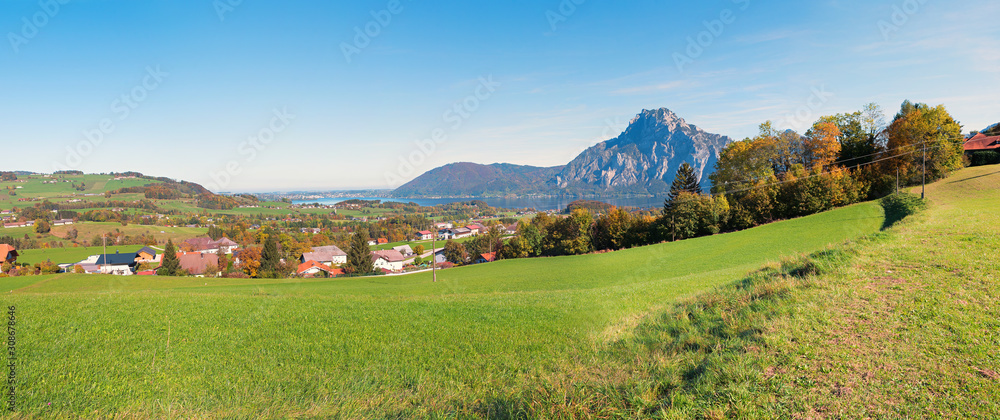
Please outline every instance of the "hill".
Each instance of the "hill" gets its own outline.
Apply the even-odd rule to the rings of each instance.
[[[535,167],[500,163],[487,165],[463,162],[451,164],[436,168],[401,186],[392,192],[393,197],[483,197],[545,193],[551,189],[549,183],[563,167]]]
[[[17,307],[19,342],[19,403],[26,417],[84,417],[125,413],[138,417],[262,418],[533,417],[581,416],[588,407],[607,413],[628,413],[617,394],[610,398],[590,388],[576,388],[598,378],[626,379],[639,368],[623,365],[614,349],[618,341],[630,336],[639,321],[652,317],[680,297],[739,280],[748,271],[786,255],[819,250],[830,244],[876,232],[884,221],[879,206],[867,203],[739,232],[610,253],[554,258],[512,260],[441,271],[435,284],[427,273],[406,276],[327,280],[265,280],[117,277],[67,275],[6,280],[8,304]],[[564,398],[585,390],[603,403],[567,404]]]
[[[548,194],[587,196],[657,195],[667,192],[678,168],[685,162],[692,164],[704,187],[708,187],[708,175],[712,173],[721,150],[734,140],[728,137],[709,133],[687,122],[665,107],[655,110],[644,110],[634,118],[622,134],[587,149],[565,166],[544,168],[506,164],[481,165],[472,163],[456,163],[433,169],[393,191],[393,197],[472,197]]]

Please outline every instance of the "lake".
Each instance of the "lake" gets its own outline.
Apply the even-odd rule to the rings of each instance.
[[[510,209],[531,208],[541,211],[565,209],[568,204],[580,198],[576,197],[546,197],[524,198],[390,198],[355,197],[344,197],[340,198],[332,198],[301,200],[293,200],[294,204],[302,204],[317,203],[331,205],[350,200],[380,200],[384,202],[413,202],[422,206],[432,206],[457,202],[464,202],[476,200],[481,200],[491,206]],[[633,197],[631,198],[586,198],[590,200],[599,201],[622,207],[635,207],[644,209],[655,208],[662,208],[664,201],[663,197]]]

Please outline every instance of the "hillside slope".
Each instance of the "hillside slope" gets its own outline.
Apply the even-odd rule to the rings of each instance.
[[[762,263],[877,231],[883,220],[880,207],[868,203],[734,233],[603,254],[509,261],[441,271],[435,284],[428,274],[397,277],[301,281],[120,278],[69,275],[37,278],[32,283],[11,283],[8,303],[18,307],[19,330],[22,361],[19,397],[26,416],[90,416],[94,413],[132,413],[139,417],[262,418],[313,417],[499,417],[520,404],[522,393],[563,383],[554,381],[570,372],[603,371],[608,340],[627,335],[636,322],[666,302],[735,280]],[[534,416],[570,409],[544,397]]]

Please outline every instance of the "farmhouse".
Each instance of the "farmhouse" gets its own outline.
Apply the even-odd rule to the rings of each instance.
[[[378,238],[377,240],[377,244],[380,245],[388,244],[389,242],[387,238]]]
[[[401,255],[406,256],[410,256],[414,254],[414,252],[410,246],[408,245],[403,245],[401,246],[393,247],[392,249],[400,253]]]
[[[475,261],[477,264],[482,263],[492,262],[495,261],[496,257],[496,253],[490,252],[492,253],[486,253],[480,254],[480,257]]]
[[[297,269],[297,275],[308,278],[314,277],[322,273],[326,273],[327,276],[332,277],[344,274],[343,270],[339,269],[334,269],[322,263],[310,260],[299,265]]]
[[[433,238],[433,233],[425,230],[426,231],[418,231],[415,236],[416,241],[417,240],[432,240]]]
[[[372,254],[373,263],[375,268],[382,269],[393,272],[403,271],[402,270],[404,258],[402,254],[395,250],[386,250],[382,251],[373,251]]]
[[[199,276],[207,274],[214,275],[218,273],[207,273],[209,267],[213,267],[216,271],[218,268],[219,258],[217,254],[213,253],[194,252],[186,253],[177,253],[181,269],[185,270],[191,275]]]
[[[454,227],[452,223],[435,223],[435,228],[439,230],[450,229]]]
[[[101,274],[126,275],[131,275],[135,274],[137,253],[120,253],[116,252],[115,254],[99,254],[94,264],[98,266]]]
[[[996,136],[988,137],[981,133],[980,133],[965,142],[964,146],[964,150],[967,154],[972,152],[996,150],[996,151],[1000,151],[1000,136]]]
[[[189,248],[194,252],[209,253],[216,254],[220,252],[227,254],[231,254],[234,250],[238,248],[238,244],[231,240],[225,237],[215,241],[208,237],[201,237],[190,239],[182,243],[182,247]]]
[[[308,252],[303,254],[300,260],[303,263],[314,261],[331,267],[335,265],[342,265],[347,263],[347,254],[337,246],[326,246],[322,247],[312,247],[312,252]]]
[[[142,263],[146,263],[159,262],[158,256],[155,250],[147,246],[139,250],[136,254],[136,262]]]
[[[12,245],[4,244],[0,244],[0,263],[7,262],[12,264],[16,262],[19,255],[18,251]]]

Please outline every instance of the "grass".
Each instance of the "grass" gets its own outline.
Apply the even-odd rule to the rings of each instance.
[[[439,283],[432,283],[430,275],[303,281],[281,280],[220,280],[60,275],[0,280],[9,291],[4,302],[18,307],[19,399],[23,417],[262,417],[266,418],[395,417],[504,417],[523,409],[537,417],[573,411],[553,401],[576,380],[605,372],[610,345],[630,335],[640,323],[679,298],[737,280],[749,270],[786,255],[817,249],[877,231],[884,220],[877,203],[866,203],[810,217],[772,224],[748,231],[610,253],[570,257],[504,261],[438,272]],[[626,373],[612,369],[606,375],[618,377]]]
[[[77,247],[23,250],[19,251],[19,255],[18,262],[32,264],[48,261],[58,264],[79,262],[92,255],[100,254],[104,252],[101,246],[94,247]],[[140,245],[130,245],[126,246],[109,246],[107,249],[109,254],[113,254],[117,251],[124,253],[135,252],[143,247]]]

